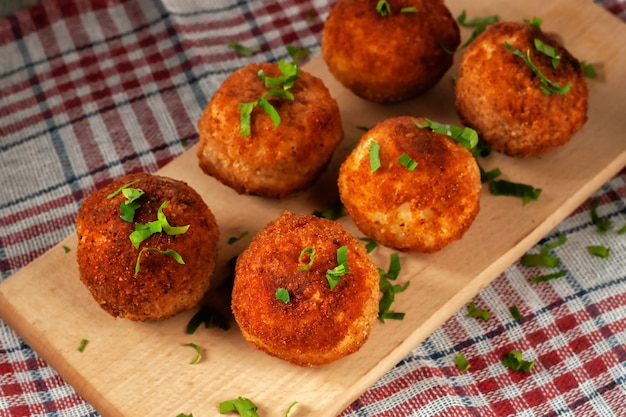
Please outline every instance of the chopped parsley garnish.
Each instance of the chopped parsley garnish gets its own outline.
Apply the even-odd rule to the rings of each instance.
[[[386,319],[402,320],[406,314],[390,311],[390,308],[395,299],[395,294],[405,291],[408,287],[410,282],[407,281],[404,285],[394,284],[393,283],[398,277],[401,270],[401,266],[398,253],[392,253],[390,256],[390,263],[387,271],[378,268],[379,276],[379,288],[382,294],[379,304],[378,318],[382,323]]]
[[[546,44],[538,38],[534,38],[534,44],[536,49],[552,59],[552,64],[553,68],[557,68],[560,62],[561,57],[552,46]]]
[[[562,270],[557,272],[549,274],[535,276],[535,275],[531,276],[529,279],[531,282],[536,283],[543,282],[562,277],[566,275],[568,271]]]
[[[590,212],[592,223],[597,226],[598,233],[605,233],[611,228],[612,224],[610,219],[602,218],[597,214],[597,209],[599,202],[598,198],[591,201],[591,207]]]
[[[502,180],[494,180],[490,182],[490,190],[493,195],[500,196],[512,196],[521,198],[524,205],[532,201],[537,200],[543,189],[535,188],[530,185]]]
[[[391,8],[389,4],[386,0],[379,0],[376,6],[376,10],[380,16],[386,16],[391,13]]]
[[[514,371],[530,372],[534,365],[536,361],[528,362],[530,361],[523,360],[522,354],[519,350],[514,350],[504,355],[503,356],[502,361],[503,365],[510,369]]]
[[[343,204],[340,199],[336,199],[320,210],[314,210],[312,213],[314,216],[331,220],[335,220],[345,216],[346,215],[345,208]]]
[[[185,264],[181,256],[174,250],[159,250],[158,248],[150,247],[144,247],[138,254],[136,263],[135,267],[135,271],[134,275],[137,276],[140,270],[140,260],[143,254],[146,250],[155,252],[162,255],[168,256],[172,258],[180,264]]]
[[[378,170],[381,166],[380,157],[380,145],[375,141],[371,139],[369,150],[369,159],[370,163],[371,173],[373,173]]]
[[[86,339],[82,339],[77,349],[78,351],[82,353],[84,350],[88,342],[88,340]]]
[[[219,410],[220,414],[223,414],[234,411],[238,413],[241,417],[259,417],[257,412],[258,408],[252,401],[244,397],[238,397],[237,399],[224,401],[219,404]]]
[[[311,51],[309,48],[295,47],[297,46],[288,45],[286,48],[288,53],[293,59],[298,60],[304,59],[308,57],[311,53]]]
[[[500,169],[499,168],[495,168],[489,171],[485,171],[480,164],[478,164],[480,172],[481,179],[481,183],[486,183],[495,179],[502,175],[502,173]]]
[[[468,315],[471,317],[480,318],[485,321],[489,320],[490,316],[491,318],[491,314],[488,310],[482,309],[477,307],[474,301],[471,301],[467,307]]]
[[[62,246],[65,253],[69,253],[71,251],[70,247],[69,247],[65,245]]]
[[[311,9],[307,9],[306,13],[305,14],[305,18],[307,22],[311,23],[315,21],[316,14],[315,10]]]
[[[620,228],[617,232],[617,234],[625,234],[626,232],[626,224]]]
[[[228,330],[230,326],[227,318],[217,310],[205,304],[199,311],[192,316],[186,327],[186,334],[193,334],[203,322],[206,328],[208,328],[213,324],[224,330]]]
[[[294,401],[287,409],[285,413],[285,416],[283,417],[288,417],[292,409],[298,402],[296,401]]]
[[[250,57],[257,53],[261,50],[260,46],[248,47],[246,47],[239,43],[235,41],[232,41],[228,43],[228,48],[232,49],[241,56]]]
[[[329,284],[332,291],[342,278],[342,277],[350,272],[348,267],[347,258],[347,254],[348,250],[347,246],[342,246],[337,249],[337,266],[331,270],[327,270],[326,277]]]
[[[135,231],[130,234],[129,238],[136,250],[142,242],[154,234],[164,232],[169,235],[175,235],[184,234],[189,229],[190,225],[182,226],[171,226],[162,210],[169,205],[168,199],[162,203],[157,212],[157,220],[145,224],[135,223]]]
[[[553,268],[560,264],[560,259],[554,256],[548,254],[549,251],[564,244],[567,239],[566,235],[560,233],[559,239],[554,242],[553,243],[542,248],[538,254],[530,254],[528,253],[522,256],[521,260],[521,264],[526,267],[535,266],[543,266]]]
[[[478,134],[474,129],[467,127],[463,127],[447,124],[442,124],[431,120],[427,118],[424,118],[426,123],[422,124],[415,120],[414,123],[420,128],[424,128],[429,127],[433,132],[445,135],[462,144],[466,149],[471,150],[478,145]]]
[[[286,304],[290,302],[290,295],[288,291],[284,288],[281,287],[276,290],[275,294],[275,298],[276,300],[281,301]]]
[[[593,256],[603,258],[608,258],[610,254],[610,248],[600,245],[594,245],[590,246],[585,247],[589,253]]]
[[[509,307],[509,311],[511,315],[516,321],[520,321],[522,318],[521,314],[517,306],[515,305],[513,305]]]
[[[455,360],[456,365],[459,370],[459,371],[464,372],[470,369],[471,366],[466,360],[463,353],[462,354],[461,352],[456,355]]]
[[[362,237],[358,239],[365,242],[365,247],[368,254],[378,247],[378,243],[372,239],[368,237]]]
[[[176,416],[177,417],[193,417],[193,414],[191,413],[187,415],[188,414],[181,413]]]
[[[542,85],[539,87],[540,91],[547,95],[553,93],[565,95],[573,85],[569,82],[561,88],[561,83],[549,80],[541,71],[538,67],[535,66],[530,57],[530,50],[525,54],[519,50],[512,47],[509,43],[505,41],[504,45],[507,50],[522,59],[532,71],[539,79]]]
[[[124,185],[119,188],[113,192],[107,195],[106,199],[110,199],[114,197],[118,194],[120,193],[126,188],[130,187],[130,186],[135,184],[141,180],[139,179],[137,179]]]
[[[417,7],[413,6],[411,7],[405,7],[400,9],[400,13],[415,13],[419,12],[419,9]]]
[[[495,15],[475,18],[470,20],[466,20],[466,12],[464,9],[461,14],[457,18],[457,22],[462,26],[470,28],[474,28],[469,38],[461,47],[462,49],[468,45],[479,35],[486,29],[488,25],[492,24],[499,21],[499,16]]]
[[[592,64],[588,63],[585,61],[581,61],[580,63],[583,73],[583,75],[587,78],[594,79],[598,78],[598,74],[595,68]]]
[[[305,271],[309,269],[310,269],[313,264],[316,253],[315,249],[311,247],[305,247],[300,253],[298,259],[298,263],[300,266],[296,267],[300,271]],[[304,260],[307,255],[309,260],[308,261],[305,265],[301,265],[304,261]]]
[[[271,98],[282,99],[293,101],[294,97],[292,93],[288,91],[294,84],[295,80],[299,77],[299,70],[296,63],[289,63],[281,59],[278,63],[278,67],[283,75],[276,77],[267,77],[262,69],[259,71],[258,76],[264,83],[265,87],[269,89],[257,100],[252,102],[239,104],[240,112],[240,134],[243,136],[251,136],[251,116],[253,111],[256,106],[262,108],[264,112],[270,116],[275,128],[279,126],[281,119],[276,109],[269,101]]]
[[[201,358],[201,348],[197,344],[190,342],[188,343],[182,344],[182,346],[189,347],[193,348],[195,350],[196,354],[193,359],[188,363],[191,364],[196,364],[200,362]]]
[[[121,218],[125,221],[129,222],[133,222],[136,210],[140,207],[140,204],[136,202],[140,197],[144,195],[144,191],[140,189],[127,187],[122,189],[121,192],[124,196],[127,199],[120,204],[120,208]]]
[[[230,245],[231,245],[237,242],[243,238],[248,235],[249,232],[248,231],[244,231],[238,236],[233,236],[228,239],[227,243]]]
[[[538,17],[533,17],[532,20],[524,19],[523,21],[528,24],[535,27],[540,28],[543,22],[543,19]]]
[[[412,171],[418,166],[418,163],[411,158],[408,154],[404,153],[398,158],[398,160],[407,170]]]

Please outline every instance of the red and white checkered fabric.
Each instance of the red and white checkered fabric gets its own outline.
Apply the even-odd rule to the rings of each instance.
[[[324,19],[332,5],[322,0],[245,1],[139,0],[45,0],[40,4],[0,20],[0,281],[8,277],[73,232],[75,216],[83,197],[114,178],[136,171],[154,172],[197,141],[195,122],[212,94],[230,72],[252,61],[271,61],[287,57],[286,45],[297,45],[319,53],[319,41]],[[341,416],[610,416],[625,415],[626,346],[626,236],[614,232],[626,222],[626,171],[621,172],[593,196],[599,200],[598,213],[614,222],[614,230],[599,235],[591,221],[589,200],[537,245],[536,250],[565,233],[567,244],[555,249],[568,275],[555,281],[533,284],[528,279],[533,270],[516,263],[474,299],[478,306],[492,311],[489,321],[480,321],[460,311],[354,402]],[[96,416],[100,415],[3,322],[0,320],[0,416]],[[501,356],[514,348],[522,351],[525,359],[538,361],[531,373],[517,373],[502,367]],[[261,46],[261,52],[248,59],[225,47],[231,39],[247,46]],[[609,259],[592,258],[584,249],[589,244],[604,244],[613,250]],[[607,0],[598,3],[625,20],[626,2]],[[462,352],[472,368],[461,373],[453,359]],[[522,321],[514,320],[507,309],[514,304],[521,310]]]

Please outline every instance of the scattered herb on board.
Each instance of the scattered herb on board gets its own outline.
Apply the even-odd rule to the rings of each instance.
[[[324,207],[320,210],[315,209],[312,213],[314,216],[331,220],[335,220],[345,216],[346,215],[345,208],[343,204],[339,198],[331,202]]]
[[[540,28],[543,22],[543,19],[538,17],[533,17],[532,20],[524,19],[522,20],[526,23],[530,25],[535,27]]]
[[[293,407],[299,402],[295,401],[286,409],[284,417],[288,417],[290,413],[293,408]]]
[[[228,43],[228,48],[232,49],[238,54],[245,57],[250,57],[257,53],[261,51],[261,50],[260,46],[248,47],[246,47],[238,42],[234,41],[232,41]]]
[[[433,132],[445,135],[462,144],[466,149],[471,150],[477,146],[478,142],[478,134],[474,129],[467,127],[460,127],[455,125],[439,123],[424,117],[425,123],[420,123],[416,120],[413,122],[420,128],[430,128]]]
[[[193,414],[192,413],[188,414],[181,413],[176,416],[178,417],[193,417]]]
[[[529,372],[535,366],[536,361],[527,361],[523,359],[522,354],[519,350],[514,350],[504,355],[503,356],[502,361],[503,365],[510,369],[514,371]]]
[[[464,372],[470,369],[471,365],[471,364],[466,361],[464,354],[460,352],[456,355],[455,360],[456,365],[458,370],[462,372]]]
[[[337,265],[334,269],[327,270],[326,277],[332,291],[334,289],[344,275],[348,274],[350,272],[348,267],[347,258],[348,249],[347,246],[342,246],[337,249]]]
[[[379,277],[379,288],[382,294],[379,304],[378,318],[382,323],[386,319],[403,320],[405,313],[391,311],[390,308],[395,299],[395,295],[404,291],[409,287],[409,280],[403,285],[395,284],[393,283],[398,277],[401,270],[401,266],[398,253],[393,252],[390,256],[390,262],[388,270],[386,271],[378,267]]]
[[[549,274],[540,275],[536,276],[534,275],[529,278],[530,281],[534,283],[544,282],[562,277],[566,275],[568,271],[562,270],[557,272]]]
[[[296,268],[300,271],[305,271],[311,268],[313,264],[316,253],[315,249],[311,247],[305,247],[300,253],[298,258],[298,262],[299,266]],[[302,266],[302,264],[308,255],[308,262]]]
[[[368,254],[370,253],[378,247],[378,243],[371,238],[367,237],[362,237],[358,239],[364,242],[365,242],[365,247]]]
[[[286,304],[290,302],[290,295],[288,291],[284,288],[281,287],[276,290],[275,294],[275,298],[276,300],[281,301]]]
[[[69,253],[71,251],[70,247],[69,247],[65,245],[62,246],[65,253]]]
[[[201,359],[202,354],[201,356],[202,351],[200,347],[196,344],[192,342],[182,344],[182,346],[186,347],[190,347],[194,349],[196,353],[196,354],[193,358],[189,363],[190,364],[195,364],[199,363]]]
[[[480,17],[469,20],[466,19],[466,12],[464,9],[461,14],[457,18],[457,22],[462,26],[470,28],[474,28],[470,36],[466,42],[462,46],[461,44],[461,49],[467,46],[491,24],[495,23],[499,21],[499,16],[497,15],[488,16],[484,17]]]
[[[256,106],[262,108],[264,112],[270,116],[275,128],[279,126],[281,119],[275,107],[268,101],[273,98],[278,99],[285,99],[293,101],[294,97],[292,93],[288,91],[294,84],[300,73],[296,63],[290,63],[283,60],[278,61],[278,67],[283,75],[276,77],[267,77],[263,70],[259,71],[258,76],[263,82],[265,86],[268,90],[256,101],[239,104],[240,114],[240,134],[243,136],[251,136],[251,116],[253,111]]]
[[[521,51],[513,47],[507,42],[505,40],[504,45],[508,51],[522,59],[536,76],[538,77],[542,85],[539,88],[541,92],[547,95],[554,93],[564,95],[568,92],[572,85],[570,82],[561,87],[561,83],[549,80],[531,60],[530,55],[530,49],[525,54]]]
[[[587,78],[594,79],[598,78],[598,74],[595,68],[592,64],[588,63],[585,61],[581,61],[580,63],[583,73],[583,75]]]
[[[522,318],[521,314],[517,306],[515,305],[513,305],[509,307],[509,311],[511,315],[516,321],[520,321]]]
[[[227,318],[222,313],[208,305],[204,305],[199,311],[192,316],[186,327],[186,334],[193,334],[203,322],[206,328],[209,328],[212,324],[224,330],[228,330],[230,326]]]
[[[244,397],[239,397],[236,399],[224,401],[219,404],[219,411],[221,415],[226,413],[236,411],[241,417],[259,417],[257,412],[258,408],[252,401]]]
[[[488,310],[479,308],[476,305],[474,301],[472,301],[468,304],[467,308],[468,314],[471,317],[480,318],[485,321],[489,320],[491,316],[491,314]]]
[[[78,351],[82,353],[84,350],[88,342],[88,340],[86,339],[82,339],[77,349]]]
[[[380,156],[380,145],[375,141],[371,139],[369,150],[369,157],[371,173],[375,172],[381,167]]]
[[[249,234],[249,232],[248,231],[244,231],[238,236],[233,236],[228,239],[227,243],[230,245],[231,245],[237,242]]]
[[[535,188],[531,185],[503,180],[492,180],[490,183],[490,190],[493,195],[500,196],[511,196],[521,198],[524,206],[529,203],[538,199],[542,191],[540,188]]]
[[[598,232],[602,234],[605,233],[612,227],[611,220],[606,218],[601,218],[597,213],[597,208],[599,203],[599,199],[593,199],[591,202],[590,216],[593,224],[596,225]]]
[[[591,246],[587,246],[586,248],[589,253],[593,256],[603,258],[605,259],[609,257],[610,253],[610,248],[600,245],[593,245]]]

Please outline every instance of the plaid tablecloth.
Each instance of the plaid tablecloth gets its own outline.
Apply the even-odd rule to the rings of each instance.
[[[197,141],[195,122],[212,94],[230,72],[252,61],[271,61],[286,57],[285,45],[297,45],[319,53],[320,34],[331,4],[322,0],[246,1],[102,0],[48,0],[0,20],[0,267],[3,281],[74,231],[75,215],[84,196],[117,176],[140,170],[154,172]],[[476,305],[492,312],[488,322],[468,317],[466,309],[458,312],[351,405],[341,416],[606,416],[626,415],[626,235],[616,232],[626,224],[626,171],[619,173],[536,245],[535,252],[564,234],[568,242],[554,250],[567,274],[558,280],[540,283],[529,282],[533,270],[516,262],[474,299]],[[0,416],[98,416],[96,411],[4,323],[0,320]],[[530,373],[513,372],[501,365],[502,354],[518,349],[526,360],[537,362]],[[248,59],[224,47],[232,39],[248,46],[261,45],[261,52]],[[592,200],[598,203],[597,213],[614,224],[609,231],[600,235],[590,216]],[[607,0],[597,3],[626,21],[626,2]],[[601,245],[612,248],[609,259],[594,258],[585,251],[588,245]],[[454,363],[458,353],[463,353],[472,368],[462,373]],[[508,310],[515,304],[522,316],[517,321]],[[214,410],[196,410],[198,416],[215,414]]]

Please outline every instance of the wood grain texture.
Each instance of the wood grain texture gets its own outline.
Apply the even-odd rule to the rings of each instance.
[[[483,188],[480,214],[464,238],[434,255],[402,254],[400,282],[411,281],[410,289],[396,297],[394,310],[406,312],[405,320],[376,325],[367,343],[359,352],[326,366],[304,370],[250,348],[235,326],[228,331],[201,328],[193,335],[185,335],[185,327],[194,310],[160,323],[138,323],[113,319],[99,308],[78,279],[75,257],[76,237],[72,235],[0,285],[0,316],[104,416],[174,416],[182,412],[202,416],[217,415],[218,402],[240,396],[251,398],[265,417],[282,416],[291,402],[298,401],[290,416],[336,416],[433,331],[457,311],[594,192],[626,165],[625,112],[626,51],[617,39],[626,39],[626,25],[591,2],[545,1],[538,0],[491,2],[484,0],[467,3],[458,0],[446,2],[455,17],[465,8],[469,17],[499,14],[502,20],[520,20],[537,16],[544,18],[543,30],[557,33],[575,57],[601,66],[604,80],[590,80],[589,121],[569,144],[540,158],[517,160],[496,154],[483,161],[484,168],[501,167],[505,179],[528,183],[544,190],[539,200],[524,206],[517,198],[495,197]],[[342,110],[345,138],[327,172],[310,190],[281,201],[239,195],[203,174],[198,167],[195,146],[158,172],[185,181],[201,194],[217,218],[222,237],[217,277],[224,273],[224,264],[243,249],[251,236],[285,209],[308,214],[336,198],[336,177],[339,164],[362,132],[357,126],[369,126],[392,115],[427,116],[440,122],[457,123],[452,92],[453,68],[436,87],[418,99],[397,105],[383,106],[362,101],[340,86],[329,74],[323,61],[318,56],[304,68],[324,80]],[[188,365],[195,352],[180,345],[191,341],[203,347],[203,360],[197,365]],[[371,255],[378,265],[386,269],[390,251],[380,247]],[[234,245],[225,244],[229,237],[238,235],[247,230],[250,236]],[[357,237],[361,235],[348,218],[339,221]],[[76,351],[82,338],[90,340],[83,353]],[[73,249],[65,254],[63,244]],[[463,40],[470,32],[463,29]]]

